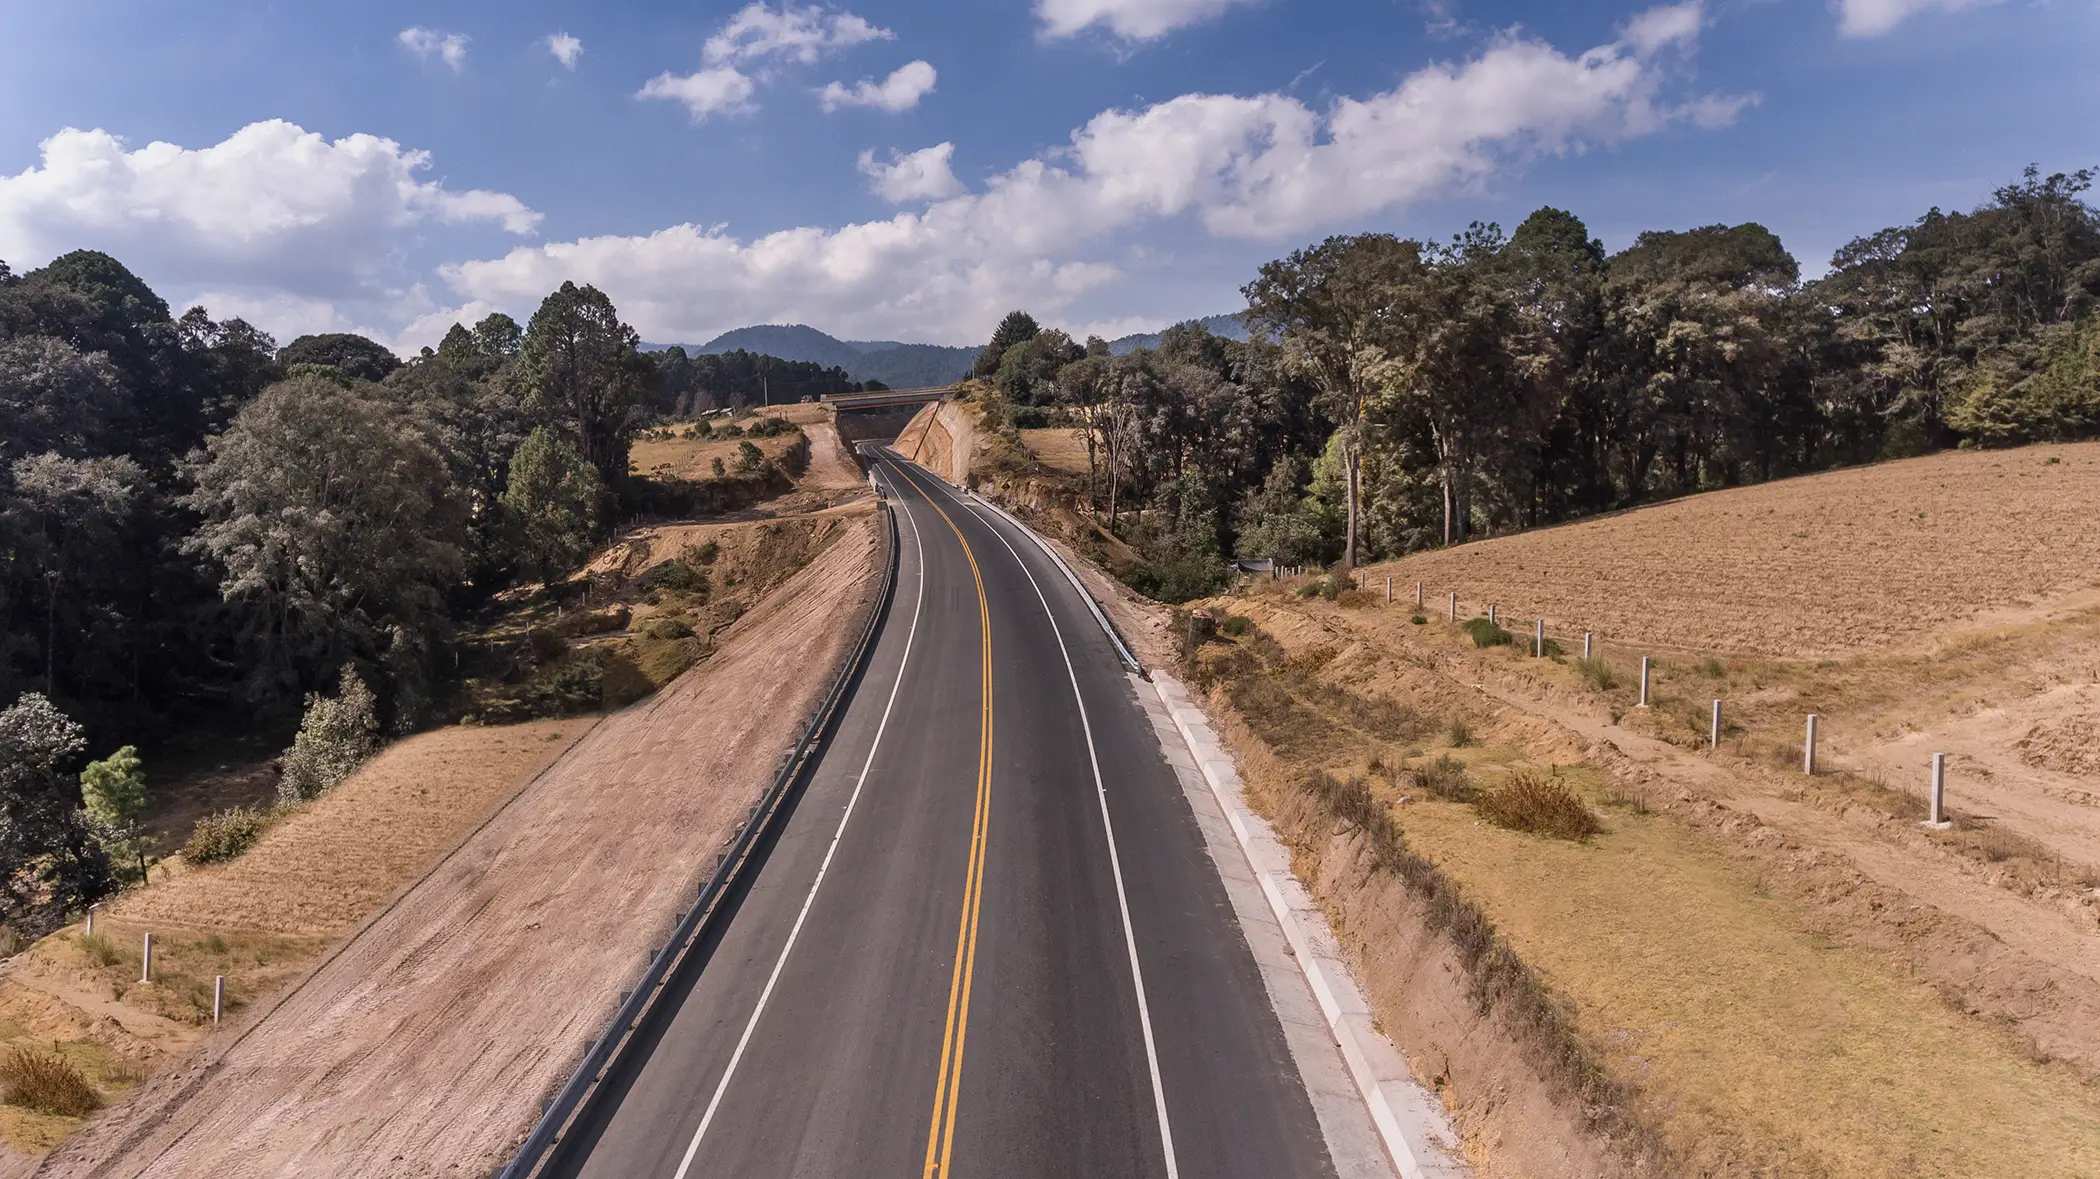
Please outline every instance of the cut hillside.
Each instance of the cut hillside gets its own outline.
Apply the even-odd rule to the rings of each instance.
[[[863,512],[724,633],[712,659],[646,701],[608,717],[283,996],[257,1005],[229,1031],[209,1038],[179,1066],[164,1070],[59,1148],[43,1168],[48,1175],[395,1176],[489,1173],[505,1159],[672,924],[821,695],[874,596],[883,544],[875,516]]]
[[[1362,590],[1325,577],[1248,580],[1238,592],[1199,605],[1219,629],[1191,652],[1259,797],[1293,834],[1300,865],[1353,943],[1375,1006],[1444,1090],[1485,1174],[1590,1174],[1594,1169],[1528,1157],[1498,1095],[1547,1080],[1628,1167],[1718,1175],[2070,1175],[2100,1172],[2100,787],[2080,735],[2100,730],[2100,545],[2079,523],[2100,502],[2100,446],[1956,453],[1705,495],[1600,519],[1396,560],[1362,570]],[[1410,1007],[1435,941],[1402,917],[1413,912],[1482,948],[1500,941],[1521,972],[1496,980],[1493,951],[1470,967],[1478,1009],[1532,1044],[1520,1077]],[[1520,783],[1555,782],[1602,830],[1571,842],[1510,829],[1500,795]],[[1930,754],[1944,752],[1953,824],[1926,830],[1923,797]],[[1332,834],[1390,821],[1405,855]],[[1802,773],[1802,728],[1819,716],[1818,773]],[[1435,917],[1446,887],[1484,923]],[[1639,661],[1653,660],[1649,707],[1640,707]],[[1543,615],[1548,657],[1533,654],[1533,620]],[[1713,700],[1723,701],[1719,748],[1709,748]],[[1337,811],[1335,798],[1368,798],[1368,810]]]

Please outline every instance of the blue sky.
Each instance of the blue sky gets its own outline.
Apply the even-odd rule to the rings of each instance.
[[[0,256],[21,272],[73,247],[110,250],[176,303],[245,316],[279,335],[357,328],[409,350],[492,308],[524,316],[565,277],[600,284],[647,339],[696,341],[742,323],[802,321],[843,336],[970,343],[1014,305],[1078,330],[1131,331],[1238,306],[1237,288],[1263,261],[1328,233],[1375,229],[1442,238],[1476,217],[1512,225],[1542,203],[1572,209],[1613,249],[1643,230],[1756,219],[1777,231],[1811,274],[1848,238],[1942,207],[1970,207],[2032,160],[2053,171],[2100,164],[2100,8],[2090,0],[1700,0],[1664,6],[1400,0],[1024,0],[662,5],[432,0],[359,4],[0,0]]]

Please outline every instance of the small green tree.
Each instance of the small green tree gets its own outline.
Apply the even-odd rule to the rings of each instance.
[[[140,880],[146,879],[146,838],[142,821],[148,798],[145,776],[135,746],[123,746],[106,759],[90,763],[80,775],[84,806],[106,853],[115,861],[136,862]]]
[[[757,471],[764,463],[764,453],[755,445],[747,440],[740,440],[738,444],[737,469],[741,472]]]
[[[501,502],[511,520],[520,564],[542,581],[548,581],[576,567],[587,556],[596,535],[605,492],[597,471],[572,444],[541,426],[534,429],[511,459],[508,485]]]
[[[377,750],[379,725],[375,697],[351,665],[344,665],[338,694],[332,698],[309,693],[304,717],[292,747],[283,755],[279,792],[280,801],[290,804],[312,800],[347,778]]]

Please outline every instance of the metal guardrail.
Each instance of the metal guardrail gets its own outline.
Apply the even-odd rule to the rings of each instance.
[[[695,905],[681,919],[667,944],[657,951],[634,990],[626,995],[606,1034],[588,1045],[582,1061],[500,1174],[500,1179],[531,1179],[560,1157],[567,1132],[588,1114],[607,1079],[630,1062],[625,1054],[635,1035],[654,1013],[662,993],[720,910],[720,903],[750,862],[758,843],[769,834],[786,801],[805,783],[806,773],[824,748],[840,714],[848,688],[866,667],[882,620],[894,594],[900,554],[895,514],[885,501],[879,507],[885,521],[887,552],[882,585],[854,646],[822,702],[802,730],[772,784],[701,887]]]

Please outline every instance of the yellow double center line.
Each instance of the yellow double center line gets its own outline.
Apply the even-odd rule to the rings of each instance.
[[[922,495],[953,531],[971,568],[979,605],[982,658],[981,677],[981,729],[977,789],[964,898],[959,924],[957,951],[944,1030],[941,1064],[927,1142],[923,1179],[945,1179],[949,1174],[973,977],[987,846],[993,737],[992,663],[988,605],[981,573],[973,551],[957,525],[926,489],[900,465],[897,469]]]

